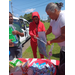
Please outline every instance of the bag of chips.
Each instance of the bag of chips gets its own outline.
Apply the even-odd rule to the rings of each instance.
[[[23,62],[16,58],[13,59],[13,60],[9,62],[9,66],[13,68],[17,66],[18,66],[22,65],[20,64],[23,63]]]
[[[9,62],[9,68],[10,72],[18,72],[22,71],[23,73],[23,71],[28,69],[28,67],[29,61],[23,62],[16,58],[13,59],[13,60]]]
[[[13,59],[13,60],[9,62],[9,70],[13,69],[14,70],[22,64],[23,62],[16,58]]]

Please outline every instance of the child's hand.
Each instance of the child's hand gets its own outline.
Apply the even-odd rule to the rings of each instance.
[[[34,36],[35,40],[37,38],[35,34]]]

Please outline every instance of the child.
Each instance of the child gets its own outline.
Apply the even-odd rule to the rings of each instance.
[[[33,53],[34,58],[37,58],[37,41],[36,37],[38,37],[38,32],[45,31],[45,29],[44,24],[40,21],[40,17],[38,13],[39,12],[33,12],[32,15],[32,19],[34,21],[30,23],[29,28],[29,33],[31,37],[31,38],[30,42]],[[40,56],[41,58],[45,58],[44,57],[41,53]]]

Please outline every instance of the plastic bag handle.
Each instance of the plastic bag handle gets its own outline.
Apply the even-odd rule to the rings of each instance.
[[[48,43],[45,42],[41,39],[37,37],[36,38],[36,39],[42,42],[46,45]]]

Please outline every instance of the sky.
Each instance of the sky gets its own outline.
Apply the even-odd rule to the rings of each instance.
[[[12,12],[13,9],[13,12],[14,16],[18,17],[22,15],[22,16],[26,13],[27,14],[31,12],[37,11],[39,14],[41,19],[43,20],[47,20],[48,15],[47,14],[45,11],[45,9],[48,3],[53,2],[59,2],[57,3],[62,2],[63,4],[63,6],[61,10],[65,10],[65,0],[13,0],[9,1],[9,12]],[[11,1],[12,3],[12,10],[11,7]]]

